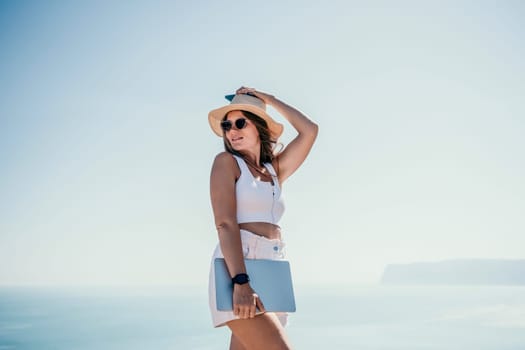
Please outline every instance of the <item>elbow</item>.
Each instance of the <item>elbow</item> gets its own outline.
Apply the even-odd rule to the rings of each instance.
[[[239,226],[237,222],[232,220],[219,220],[215,222],[218,235],[220,237],[226,234],[226,235],[234,231],[239,229]]]
[[[314,135],[317,136],[319,129],[319,125],[313,122],[312,123],[312,127]]]
[[[315,140],[317,136],[319,131],[319,127],[318,124],[314,123],[315,122],[310,122],[311,125],[309,126],[308,130],[308,134],[311,138],[311,139]]]

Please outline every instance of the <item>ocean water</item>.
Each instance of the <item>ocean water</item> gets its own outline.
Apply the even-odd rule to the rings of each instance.
[[[404,349],[460,349],[493,350],[525,349],[525,287],[482,287],[476,286],[454,287],[334,286],[326,287],[296,286],[298,312],[292,315],[287,330],[295,349]],[[0,350],[11,349],[61,350],[66,349],[227,349],[229,338],[228,328],[215,329],[211,325],[207,303],[206,287],[97,288],[0,287]]]

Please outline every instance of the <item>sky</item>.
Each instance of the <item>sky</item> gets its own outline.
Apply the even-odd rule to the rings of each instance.
[[[212,133],[207,121],[208,111],[228,103],[223,97],[242,85],[268,92],[301,110],[320,126],[319,138],[304,165],[282,185],[287,208],[281,226],[296,284],[378,284],[386,264],[468,258],[525,259],[525,137],[525,40],[525,5],[519,1],[267,1],[260,3],[229,1],[4,1],[0,2],[0,285],[206,285],[211,254],[218,241],[209,198],[209,175],[214,156],[223,150],[222,141]],[[284,145],[294,138],[294,129],[271,107],[269,113],[285,124]]]

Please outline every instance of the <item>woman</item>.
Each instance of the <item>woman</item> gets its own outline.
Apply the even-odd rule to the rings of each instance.
[[[216,306],[213,264],[210,270],[209,299],[214,327],[227,325],[232,332],[230,349],[289,349],[290,345],[284,330],[287,317],[286,313],[264,312],[264,301],[259,298],[248,281],[244,259],[284,259],[284,244],[278,222],[285,210],[280,190],[282,183],[298,169],[307,156],[317,136],[318,126],[307,118],[304,114],[273,96],[252,88],[242,87],[237,90],[230,104],[209,112],[209,121],[213,131],[223,138],[226,151],[217,155],[212,166],[210,186],[211,201],[219,240],[212,259],[223,256],[233,282],[233,311],[218,311]],[[274,148],[284,126],[276,122],[266,112],[266,105],[271,106],[286,118],[298,134],[282,152],[274,155]]]

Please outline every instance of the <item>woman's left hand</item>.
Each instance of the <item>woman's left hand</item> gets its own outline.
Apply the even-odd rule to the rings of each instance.
[[[272,100],[275,96],[259,91],[258,92],[255,88],[251,88],[242,86],[238,89],[237,88],[236,94],[252,94],[263,101],[267,105],[271,104]]]

